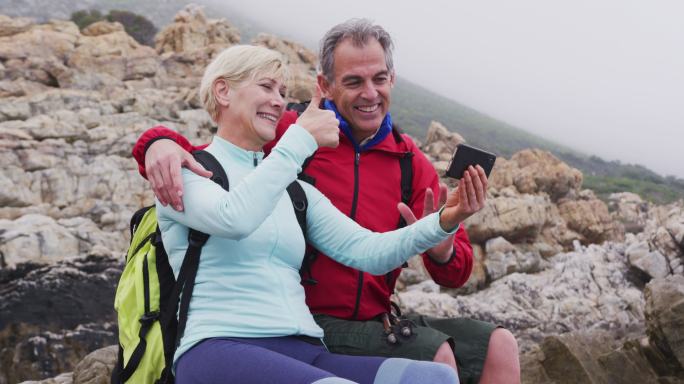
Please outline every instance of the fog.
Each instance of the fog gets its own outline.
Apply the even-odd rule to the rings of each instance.
[[[528,0],[506,1],[423,0],[402,4],[389,0],[323,2],[252,0],[238,3],[214,3],[213,7],[229,9],[233,14],[254,20],[282,36],[294,39],[314,49],[325,31],[335,24],[352,17],[367,17],[384,26],[392,35],[396,43],[395,61],[398,74],[443,95],[526,130],[588,154],[595,154],[605,159],[642,164],[661,174],[684,177],[684,152],[680,148],[684,134],[684,1],[643,0],[645,1],[613,0],[574,1]]]

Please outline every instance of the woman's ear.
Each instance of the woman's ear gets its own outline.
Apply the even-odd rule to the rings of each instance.
[[[230,87],[228,83],[225,79],[217,79],[213,84],[212,88],[215,98],[216,102],[220,105],[224,107],[228,107],[230,103]]]

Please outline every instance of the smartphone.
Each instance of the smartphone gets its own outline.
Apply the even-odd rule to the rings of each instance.
[[[492,153],[464,144],[459,144],[456,149],[447,169],[446,176],[451,177],[456,179],[460,179],[467,168],[470,166],[480,165],[484,170],[488,178],[496,159],[496,155]]]

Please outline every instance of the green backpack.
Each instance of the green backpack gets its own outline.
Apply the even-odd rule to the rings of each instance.
[[[177,280],[174,275],[164,248],[154,206],[149,206],[141,209],[132,216],[130,225],[131,243],[127,254],[125,267],[118,284],[114,304],[118,316],[119,348],[118,361],[112,373],[111,380],[112,384],[134,383],[167,384],[175,382],[171,370],[174,354],[185,328],[190,301],[199,264],[201,250],[210,236],[194,229],[189,229],[188,238],[189,244]],[[213,173],[211,180],[228,190],[230,186],[225,171],[213,155],[205,151],[196,151],[192,154],[205,168]],[[307,202],[305,192],[296,180],[287,187],[299,225],[306,237],[306,216]]]

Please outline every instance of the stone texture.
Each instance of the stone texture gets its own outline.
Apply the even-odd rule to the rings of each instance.
[[[609,213],[607,205],[596,197],[590,190],[585,190],[580,193],[580,199],[574,200],[566,199],[558,202],[558,209],[561,215],[567,224],[568,228],[582,235],[582,242],[586,244],[591,243],[600,243],[607,240],[621,240],[624,232],[621,227],[616,224]]]
[[[457,133],[448,131],[444,125],[436,121],[432,121],[428,127],[425,142],[422,148],[422,150],[432,156],[436,160],[449,162],[458,144],[465,143],[465,139]]]
[[[521,151],[515,154],[507,161],[502,158],[498,158],[490,178],[491,187],[498,189],[513,186],[520,194],[532,194],[547,193],[554,202],[563,197],[579,192],[582,182],[582,175],[579,170],[570,167],[548,152],[536,149]]]
[[[66,371],[71,371],[81,359],[91,351],[115,343],[116,338],[115,317],[112,301],[116,284],[121,271],[121,259],[91,256],[57,263],[52,266],[30,263],[19,264],[14,268],[0,269],[0,353],[0,364],[4,367],[0,374],[0,382],[6,383],[50,377]]]
[[[684,369],[684,276],[677,275],[661,279],[656,279],[647,285],[644,291],[646,302],[646,308],[645,312],[649,335],[656,345],[664,352],[672,354],[673,358],[671,362],[673,369],[680,371]]]

